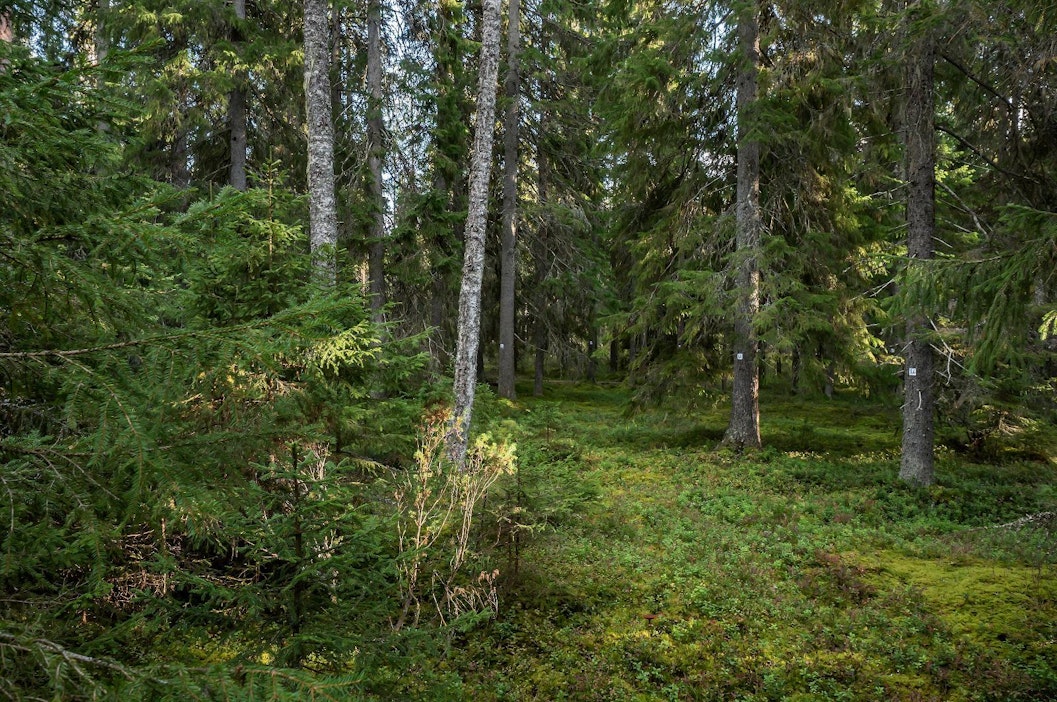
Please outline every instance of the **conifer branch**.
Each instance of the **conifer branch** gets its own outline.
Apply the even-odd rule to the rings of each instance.
[[[14,352],[0,352],[0,359],[24,359],[52,357],[65,359],[83,355],[140,346],[148,346],[155,343],[202,336],[218,336],[218,330],[196,330],[171,334],[159,335],[122,342],[118,342],[97,346],[63,350],[50,349],[34,351]],[[220,332],[234,332],[241,331],[255,327],[257,322],[223,328]]]
[[[968,68],[945,52],[941,52],[941,57],[948,63],[964,75],[971,81],[1001,101],[1012,112],[1016,110],[1016,107],[1010,99],[1000,93],[992,86],[987,84],[971,72]]]
[[[957,133],[948,127],[942,124],[937,124],[936,128],[940,131],[947,134],[953,138],[966,148],[970,150],[982,159],[990,166],[997,171],[1012,178],[1021,180],[1040,185],[1042,185],[1037,179],[1011,171],[1003,167],[985,153],[979,148]]]
[[[32,644],[36,649],[48,654],[59,655],[83,676],[84,674],[77,664],[82,663],[104,668],[120,673],[124,677],[129,680],[133,680],[134,676],[130,670],[119,663],[74,652],[46,639],[40,638],[24,640],[11,633],[0,631],[0,645],[13,649],[29,653],[33,653]]]

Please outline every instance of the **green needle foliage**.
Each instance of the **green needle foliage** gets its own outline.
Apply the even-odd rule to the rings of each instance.
[[[300,221],[304,204],[284,187],[277,169],[262,173],[258,189],[230,191],[175,209],[168,189],[128,174],[122,164],[121,113],[97,88],[92,72],[51,67],[4,43],[0,87],[6,119],[0,129],[0,189],[18,195],[2,217],[0,365],[0,506],[5,526],[0,532],[0,690],[13,697],[170,699],[188,694],[202,698],[347,698],[348,686],[363,679],[363,664],[381,651],[396,602],[396,533],[391,511],[378,508],[377,457],[398,461],[413,451],[418,373],[425,361],[395,343],[384,346],[356,289],[314,290]],[[381,385],[388,400],[372,400],[372,388]]]

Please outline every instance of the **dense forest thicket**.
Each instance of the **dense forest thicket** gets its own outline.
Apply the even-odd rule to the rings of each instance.
[[[1053,599],[1057,378],[1057,12],[1050,2],[659,0],[438,0],[9,0],[0,6],[0,695],[13,699],[517,699],[1050,698],[1057,693]],[[998,644],[960,609],[952,592],[994,611]],[[1002,568],[1005,590],[985,579]]]

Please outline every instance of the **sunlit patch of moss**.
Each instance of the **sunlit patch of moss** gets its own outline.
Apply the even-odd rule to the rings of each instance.
[[[1043,698],[1057,689],[1047,648],[1054,615],[1046,602],[1012,601],[1033,608],[1039,620],[1031,645],[1008,639],[1001,649],[978,633],[970,636],[947,620],[952,605],[936,606],[920,586],[881,566],[881,557],[913,555],[923,563],[935,556],[976,566],[998,547],[975,536],[972,549],[953,539],[969,526],[990,525],[1046,507],[1057,473],[1024,466],[967,466],[948,456],[941,457],[938,489],[917,492],[898,483],[898,416],[890,409],[841,396],[831,402],[785,398],[764,400],[765,430],[785,443],[742,454],[717,445],[728,411],[720,405],[692,415],[660,410],[630,416],[622,412],[623,389],[556,386],[544,400],[526,399],[528,438],[515,437],[524,456],[534,444],[543,462],[560,457],[562,470],[539,469],[550,502],[574,504],[567,519],[554,521],[525,548],[521,579],[505,594],[507,608],[492,628],[470,636],[461,669],[474,699],[552,700],[777,699],[923,700]],[[1008,565],[1047,563],[1005,544]],[[593,498],[581,500],[585,483],[594,487]],[[1035,538],[1032,551],[1046,550],[1046,541]]]
[[[874,573],[873,580],[889,587],[894,581],[920,592],[928,607],[953,633],[977,647],[1006,650],[1012,655],[1018,650],[1029,649],[1045,657],[1051,665],[1057,666],[1057,647],[1053,640],[1057,618],[1057,579],[1050,566],[1036,568],[1001,565],[984,561],[924,559],[914,557],[895,551],[882,551],[857,559]]]

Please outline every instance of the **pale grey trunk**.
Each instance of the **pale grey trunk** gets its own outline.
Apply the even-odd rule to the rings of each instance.
[[[14,42],[14,35],[13,28],[11,24],[10,16],[8,11],[2,10],[0,13],[0,41],[10,43]],[[8,64],[6,60],[0,60],[0,75],[6,72]]]
[[[106,37],[104,29],[104,21],[109,10],[110,6],[109,0],[99,0],[97,4],[95,24],[93,33],[94,53],[95,63],[100,64],[107,58],[109,51],[109,43]]]
[[[329,285],[335,282],[335,249],[337,241],[337,224],[334,170],[334,147],[329,66],[330,9],[327,0],[304,0],[304,74],[308,144],[307,178],[309,195],[310,243],[314,266],[320,280]]]
[[[110,7],[110,0],[99,0],[96,7],[93,37],[93,44],[94,60],[97,65],[101,65],[107,58],[110,46],[105,29],[105,24]],[[97,130],[102,133],[107,133],[110,129],[110,123],[104,119],[97,121]],[[101,71],[97,80],[97,88],[101,89],[105,87],[105,76]]]
[[[460,467],[464,464],[471,421],[477,374],[476,361],[480,338],[481,312],[481,289],[484,266],[488,195],[491,167],[500,38],[500,0],[484,0],[483,9],[474,145],[471,161],[468,210],[466,226],[464,260],[460,293],[457,346],[454,376],[454,406],[452,426],[448,439],[448,451],[454,463]]]
[[[230,159],[229,184],[237,190],[245,191],[247,187],[246,165],[247,161],[247,99],[246,84],[247,78],[245,70],[239,69],[235,75],[235,86],[228,96],[228,119],[230,131]],[[231,39],[237,46],[243,39],[244,24],[247,17],[245,0],[233,0],[236,21],[232,28]]]
[[[909,265],[933,258],[935,218],[934,58],[935,44],[930,32],[914,41],[907,61],[905,142],[908,186],[906,213],[908,229],[907,241]],[[906,356],[904,372],[904,388],[902,453],[899,477],[906,482],[917,485],[931,485],[934,480],[934,415],[933,350],[927,338],[928,321],[923,314],[915,312],[909,315],[906,326]]]
[[[757,97],[757,79],[759,56],[758,9],[754,3],[744,11],[738,21],[738,35],[742,53],[742,64],[738,74],[736,96],[738,128],[736,214],[736,248],[738,260],[737,287],[738,301],[734,322],[732,408],[729,424],[724,441],[737,446],[760,447],[758,395],[757,340],[752,324],[759,309],[760,277],[757,258],[760,245],[762,224],[759,199],[760,144],[749,137],[748,117]]]
[[[369,234],[370,244],[368,260],[368,273],[371,311],[373,320],[378,324],[385,322],[383,312],[386,301],[384,270],[385,203],[383,193],[383,141],[384,125],[382,111],[383,90],[382,81],[381,35],[382,13],[380,0],[370,0],[368,11],[368,41],[367,66],[368,110],[367,131],[371,197],[373,212]]]
[[[504,173],[503,218],[500,259],[501,264],[499,337],[499,365],[498,392],[501,397],[512,399],[516,398],[515,381],[515,334],[517,221],[519,116],[520,81],[519,76],[520,22],[520,0],[509,0],[508,23],[508,69],[505,81],[505,92],[508,102],[504,119]]]

